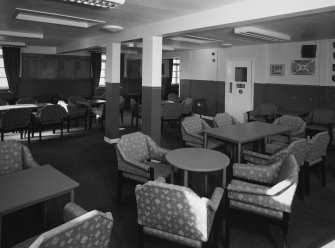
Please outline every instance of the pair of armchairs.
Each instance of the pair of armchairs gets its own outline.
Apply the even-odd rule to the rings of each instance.
[[[48,247],[50,248],[54,247],[71,248],[75,247],[92,248],[107,248],[109,247],[114,220],[112,214],[109,212],[105,213],[95,210],[88,212],[74,203],[69,203],[65,205],[63,213],[63,220],[65,223],[35,237],[29,239],[12,247],[15,248],[37,248]]]
[[[18,142],[13,140],[6,141],[0,142],[0,176],[8,174],[17,172],[21,170],[33,168],[40,165],[34,160],[30,151],[28,147]]]
[[[269,163],[265,165],[251,164],[233,164],[233,179],[227,187],[228,192],[226,202],[226,244],[229,248],[229,236],[232,214],[229,213],[233,209],[250,213],[259,216],[259,215],[277,220],[281,224],[284,237],[283,247],[289,247],[288,235],[289,219],[292,209],[292,205],[298,183],[299,166],[294,156],[286,154],[277,160],[273,160]]]
[[[138,243],[138,247],[143,247],[144,238],[148,236],[152,236],[181,244],[185,246],[198,247],[204,247],[212,237],[218,242],[218,223],[223,216],[216,216],[220,209],[220,204],[225,190],[216,187],[210,199],[204,197],[200,197],[190,189],[186,187],[165,183],[165,179],[161,177],[154,181],[149,181],[142,185],[137,185],[135,190],[137,205],[139,232]],[[218,247],[218,243],[216,243],[215,247]]]
[[[278,109],[277,105],[270,103],[263,103],[255,109],[247,112],[248,122],[253,121],[259,121],[271,123],[275,119],[276,115],[276,113]]]
[[[208,123],[204,120],[197,116],[191,116],[189,117],[185,117],[181,124],[182,136],[183,146],[189,146],[202,148],[204,144],[204,139],[203,130],[211,128]],[[213,139],[209,139],[208,142],[208,148],[211,149],[217,148],[223,145],[222,143]]]

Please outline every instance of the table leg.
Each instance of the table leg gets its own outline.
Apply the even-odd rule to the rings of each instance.
[[[238,155],[237,159],[237,162],[240,163],[241,161],[241,143],[238,143],[237,152],[237,157]]]
[[[207,148],[208,144],[208,137],[206,131],[204,134],[204,142],[203,147],[206,148]]]
[[[171,184],[174,184],[174,168],[175,167],[171,166],[171,171],[170,180]]]
[[[188,187],[188,171],[186,170],[184,170],[184,186],[187,187]]]
[[[223,169],[222,178],[222,186],[225,190],[227,183],[227,168],[225,168]]]
[[[43,230],[46,230],[48,226],[46,225],[48,224],[47,221],[48,223],[47,219],[48,215],[47,217],[47,202],[43,202],[42,205],[43,203],[42,209],[43,207]]]
[[[71,190],[70,195],[70,201],[73,202],[74,202],[75,195],[74,194],[74,190],[75,189]]]
[[[204,173],[204,178],[205,176],[204,180],[205,178],[204,192],[205,190],[204,195],[207,196],[208,188],[208,173]]]
[[[2,247],[2,214],[0,214],[0,248]]]

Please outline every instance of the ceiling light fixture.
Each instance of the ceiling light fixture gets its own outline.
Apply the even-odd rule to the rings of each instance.
[[[246,26],[248,27],[245,27],[235,28],[233,33],[246,36],[259,39],[262,39],[275,42],[285,41],[289,41],[291,37],[288,35],[282,33],[276,32],[269,30],[258,28],[250,26]]]
[[[23,42],[19,42],[9,41],[0,41],[0,46],[15,46],[20,47],[24,47],[27,45]]]
[[[84,6],[94,7],[103,8],[107,8],[112,9],[124,4],[125,2],[125,0],[61,0],[63,2],[64,2],[81,5]],[[53,1],[57,1],[59,2],[60,0],[53,0]]]
[[[0,30],[0,35],[5,36],[17,37],[24,38],[43,39],[43,33],[29,33],[16,31]]]
[[[220,40],[212,39],[204,37],[195,36],[189,35],[186,35],[182,36],[170,37],[171,40],[178,41],[188,42],[193,43],[204,44],[216,42],[223,42]]]
[[[124,29],[123,27],[115,25],[106,25],[101,28],[105,29],[105,30],[113,33],[123,31]]]
[[[126,47],[131,48],[143,48],[143,44],[142,43],[132,42],[127,42],[129,43],[125,43]],[[175,50],[173,46],[163,45],[162,48],[162,50],[169,51],[173,51]]]
[[[17,12],[15,18],[21,20],[33,21],[38,22],[48,23],[62,25],[78,27],[85,28],[89,28],[95,25],[100,24],[104,24],[105,22],[106,21],[102,21],[84,18],[73,16],[65,15],[54,13],[39,11],[28,9],[16,8]]]

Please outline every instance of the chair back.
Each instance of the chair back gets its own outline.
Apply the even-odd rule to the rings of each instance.
[[[33,98],[29,97],[24,97],[26,98],[21,98],[16,101],[16,104],[34,104],[35,102],[35,100]]]
[[[296,160],[294,156],[295,155],[290,154],[283,162],[276,180],[275,179],[275,184],[276,184],[285,180],[286,180],[292,183],[292,184],[296,184],[298,183],[299,171],[299,165]]]
[[[11,109],[4,112],[1,117],[0,122],[0,128],[6,130],[6,129],[23,128],[27,127],[30,123],[31,119],[31,110],[26,108],[20,108],[16,109]]]
[[[208,199],[204,198],[201,198],[190,189],[186,187],[153,181],[149,181],[143,185],[137,185],[135,189],[138,213],[138,224],[147,227],[172,234],[198,240],[207,241],[209,230],[208,231],[207,206]]]
[[[169,93],[167,97],[168,99],[168,100],[176,102],[179,102],[181,100],[179,96],[177,94],[173,93]]]
[[[130,99],[130,105],[132,113],[136,115],[140,115],[142,111],[141,107],[142,106],[138,104],[134,99]]]
[[[139,132],[129,133],[131,134],[122,135],[121,137],[117,144],[117,148],[120,152],[122,154],[136,161],[144,161],[149,159],[150,157],[149,149],[148,148],[146,136],[143,133]]]
[[[120,109],[124,109],[124,106],[125,100],[123,96],[120,96],[119,103],[119,107]]]
[[[307,152],[307,140],[305,139],[297,139],[295,140],[289,144],[289,145],[286,149],[288,150],[290,154],[294,155],[295,158],[299,166],[301,166],[303,165],[306,158]]]
[[[325,109],[315,109],[314,111],[313,109],[312,123],[321,124],[326,125],[332,123],[333,120],[334,122],[335,117],[335,113],[333,110]]]
[[[306,161],[309,162],[313,162],[323,157],[321,156],[326,156],[328,144],[330,139],[329,133],[327,131],[323,131],[323,132],[318,133],[310,140],[308,140],[308,148],[306,157]]]
[[[65,109],[61,105],[55,104],[57,105],[48,105],[39,110],[36,116],[40,122],[45,123],[60,122],[62,119],[67,117],[67,113]]]
[[[209,126],[206,122],[199,117],[197,116],[191,116],[189,117],[185,117],[181,124],[182,124],[182,129],[183,129],[188,133],[197,133],[201,132],[204,128],[208,128]]]
[[[3,106],[8,104],[6,100],[0,99],[0,106]]]
[[[161,117],[165,119],[178,119],[181,115],[181,107],[179,103],[165,103],[167,104],[162,104],[161,109]]]
[[[214,126],[217,127],[222,127],[228,125],[234,125],[234,123],[232,117],[227,113],[217,113],[214,118],[213,121]]]
[[[188,115],[192,113],[193,109],[193,99],[191,98],[187,98],[180,103],[181,107],[181,114],[186,115]]]
[[[75,96],[72,96],[68,97],[67,101],[68,101],[69,104],[75,104],[80,101],[83,102],[87,101],[86,100],[85,98],[79,95]]]
[[[23,150],[22,148],[22,144],[16,141],[12,140],[7,140],[9,141],[4,141],[0,142],[0,176],[12,173],[19,171],[23,169],[23,158],[22,154]]]
[[[105,248],[109,247],[112,228],[113,226],[113,218],[111,213],[102,213],[96,210],[94,210],[87,213],[61,225],[42,234],[32,243],[30,247],[41,248],[59,247],[66,248],[78,247],[93,248]]]
[[[278,124],[279,125],[288,127],[292,128],[292,131],[293,133],[299,131],[301,128],[305,123],[303,119],[297,116],[284,115],[276,119],[274,123]]]
[[[270,115],[276,113],[278,109],[277,105],[270,103],[262,103],[259,107],[259,109],[258,114],[261,115]]]

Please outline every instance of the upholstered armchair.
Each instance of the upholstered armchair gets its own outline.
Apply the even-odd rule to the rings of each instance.
[[[146,182],[149,180],[154,180],[160,176],[166,178],[170,176],[171,172],[171,166],[166,163],[165,154],[170,151],[159,146],[148,136],[140,132],[136,132],[121,136],[121,137],[116,146],[116,151],[118,163],[118,201],[121,201],[122,188],[123,178],[133,180],[139,182]]]
[[[136,121],[136,129],[138,129],[138,120],[141,118],[142,114],[142,106],[137,103],[134,99],[130,99],[131,111],[131,126],[133,126],[133,121],[135,117]]]
[[[228,193],[228,198],[226,202],[227,206],[226,211],[226,219],[227,223],[226,230],[226,240],[229,241],[229,225],[232,215],[229,213],[231,209],[236,209],[242,211],[275,219],[281,222],[284,236],[284,247],[288,247],[288,224],[294,197],[298,182],[298,178],[299,166],[293,155],[290,155],[266,166],[251,164],[233,164],[233,177],[237,177],[239,179],[233,179],[227,187]]]
[[[181,102],[180,104],[181,106],[180,105],[181,116],[191,116],[193,112],[193,99],[191,98],[187,98]]]
[[[328,131],[322,131],[324,132],[317,133],[313,138],[308,140],[307,145],[307,152],[306,157],[305,164],[303,167],[305,178],[306,184],[305,182],[307,196],[308,195],[310,195],[310,167],[316,165],[320,165],[321,169],[321,175],[322,185],[326,187],[326,161],[327,149],[330,137]]]
[[[41,136],[42,128],[47,127],[51,127],[53,128],[53,132],[55,132],[55,128],[59,128],[61,131],[61,139],[63,136],[63,120],[67,118],[68,116],[66,110],[61,106],[57,104],[53,105],[48,105],[39,110],[35,115],[32,115],[32,135],[34,138],[34,132],[37,127],[39,131],[39,141],[41,141]]]
[[[208,241],[211,233],[214,235],[219,230],[212,230],[214,226],[214,220],[220,220],[214,217],[218,211],[224,191],[222,188],[216,188],[213,193],[211,198],[200,197],[190,189],[186,187],[171,184],[167,184],[163,178],[158,178],[158,180],[148,182],[143,185],[137,185],[135,190],[137,205],[139,231],[138,246],[142,248],[145,236],[153,236],[181,244],[187,246],[196,247],[200,247]]]
[[[84,123],[84,127],[86,131],[87,127],[87,123],[88,109],[87,107],[76,107],[73,105],[67,104],[65,101],[59,100],[57,104],[63,107],[67,114],[67,115],[65,119],[67,123],[67,130],[68,134],[70,130],[70,125],[71,121],[75,120],[76,121],[76,125],[78,125],[78,120],[83,119]]]
[[[12,109],[8,110],[1,114],[0,119],[0,125],[1,141],[5,140],[4,139],[4,134],[9,132],[18,131],[20,132],[21,138],[22,140],[24,132],[28,132],[28,143],[30,143],[30,134],[31,114],[31,110],[26,108],[19,108],[17,109]]]
[[[228,125],[232,125],[239,124],[239,122],[232,116],[227,113],[218,113],[214,116],[213,123],[214,127],[222,127]]]
[[[114,222],[112,214],[109,212],[105,213],[95,210],[88,212],[74,203],[69,203],[65,205],[63,213],[63,220],[65,223],[52,229],[33,238],[31,238],[21,243],[14,246],[13,248],[23,248],[32,247],[36,248],[49,247],[55,247],[70,248],[75,247],[104,248],[108,248],[110,243],[111,234]]]
[[[178,103],[167,103],[161,105],[161,127],[163,130],[163,123],[166,122],[176,122],[178,123],[178,127],[180,127],[181,111],[181,105]]]
[[[37,102],[32,98],[30,97],[25,97],[23,98],[19,98],[16,102],[16,104],[33,104]]]
[[[16,172],[25,169],[34,168],[40,165],[34,160],[30,151],[28,147],[18,142],[13,140],[6,141],[0,142],[0,175],[4,175]]]
[[[169,93],[167,97],[168,99],[169,100],[174,102],[178,102],[179,103],[183,101],[183,99],[176,94],[174,93]]]
[[[286,135],[275,135],[270,137],[270,140],[273,141],[283,143],[289,143],[289,139],[291,135],[291,137],[296,137],[305,138],[306,124],[303,119],[297,116],[283,115],[283,116],[276,118],[273,124],[288,127],[292,128],[291,129],[290,136]]]
[[[203,130],[211,128],[206,121],[197,116],[192,116],[190,117],[185,117],[181,124],[182,136],[183,146],[202,147],[203,147],[204,143],[204,139]],[[220,142],[210,138],[208,140],[208,147],[209,149],[213,149],[223,145],[224,144]]]
[[[308,135],[312,135],[318,132],[327,131],[329,132],[329,135],[331,135],[332,130],[335,125],[335,111],[327,109],[315,109],[311,111],[310,111],[308,115],[305,119],[307,126],[307,133]]]
[[[248,122],[253,121],[271,122],[275,119],[276,113],[278,109],[277,105],[270,103],[263,103],[255,109],[247,112],[248,120]]]

